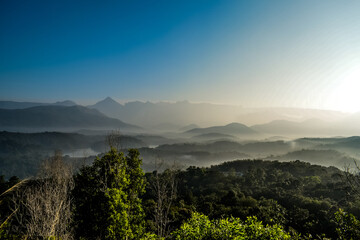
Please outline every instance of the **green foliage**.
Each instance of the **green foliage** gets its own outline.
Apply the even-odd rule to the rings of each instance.
[[[308,234],[319,236],[324,233],[328,237],[337,238],[336,227],[333,220],[334,209],[343,208],[354,214],[360,211],[360,204],[356,205],[351,198],[347,197],[348,188],[343,181],[343,172],[336,168],[318,166],[298,161],[290,162],[251,160],[240,160],[225,163],[207,168],[190,167],[185,171],[179,172],[179,178],[181,182],[178,187],[177,202],[183,201],[188,208],[206,214],[210,219],[214,219],[235,217],[244,219],[248,216],[255,216],[265,225],[278,224],[300,233],[304,236]],[[177,228],[182,224],[174,221],[172,228]]]
[[[335,214],[335,221],[337,225],[337,226],[336,230],[339,236],[339,239],[343,239],[350,240],[360,239],[360,221],[353,215],[344,211],[343,209],[339,209]]]
[[[74,223],[76,238],[95,239],[93,238],[108,239],[138,239],[144,234],[144,215],[139,195],[144,192],[144,174],[140,167],[141,161],[137,150],[130,149],[127,157],[113,148],[102,157],[95,160],[92,166],[83,167],[77,175],[75,179],[76,185],[73,192],[75,209],[74,210]]]
[[[244,222],[238,218],[230,218],[214,220],[211,221],[207,216],[199,213],[193,213],[192,217],[177,230],[172,233],[172,239],[180,240],[181,239],[193,240],[198,239],[211,239],[215,240],[220,239],[294,239],[299,237],[295,235],[291,236],[288,232],[287,234],[280,225],[263,225],[261,221],[258,221],[256,217],[249,217]]]

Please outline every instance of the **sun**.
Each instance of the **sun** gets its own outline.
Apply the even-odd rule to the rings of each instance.
[[[360,111],[360,65],[355,68],[350,69],[352,70],[347,71],[339,76],[333,90],[329,100],[329,106],[334,109],[346,112],[355,112]]]

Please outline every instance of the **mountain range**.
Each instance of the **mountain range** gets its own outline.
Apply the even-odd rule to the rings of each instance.
[[[239,106],[225,105],[205,103],[192,103],[185,101],[172,103],[168,102],[158,102],[158,103],[134,101],[121,104],[109,97],[87,107],[96,109],[110,117],[121,119],[123,121],[146,127],[152,128],[159,125],[171,124],[175,126],[184,126],[192,124],[196,124],[200,126],[205,126],[224,125],[233,122],[238,122],[249,126],[253,125],[264,124],[276,120],[283,120],[295,122],[302,122],[311,119],[317,119],[330,122],[342,120],[350,115],[348,114],[336,111],[311,109],[287,108],[247,108]]]
[[[237,106],[221,105],[206,103],[191,103],[186,101],[173,103],[167,102],[160,102],[156,103],[135,101],[122,104],[109,97],[92,105],[85,107],[68,100],[63,102],[47,103],[0,101],[0,130],[18,131],[27,128],[39,128],[43,130],[78,129],[114,129],[139,130],[139,126],[143,127],[144,133],[185,133],[192,136],[204,134],[220,134],[250,136],[261,136],[265,137],[278,136],[282,139],[286,137],[325,136],[348,136],[360,134],[360,113],[350,114],[333,111],[308,109],[284,108],[266,108],[256,109]]]

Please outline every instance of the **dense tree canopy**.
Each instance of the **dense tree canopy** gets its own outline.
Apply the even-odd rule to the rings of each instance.
[[[101,158],[97,158],[92,165],[81,168],[75,179],[76,186],[74,190],[74,219],[76,238],[95,239],[137,239],[142,236],[144,229],[144,215],[139,195],[144,192],[144,173],[140,167],[141,163],[138,151],[134,149],[130,149],[128,154],[125,158],[124,154],[113,148]]]
[[[75,239],[160,239],[164,237],[168,239],[342,239],[359,239],[360,200],[346,181],[348,174],[333,167],[323,167],[298,161],[292,162],[263,161],[259,160],[245,160],[229,162],[207,168],[190,167],[185,170],[169,170],[144,174],[141,165],[142,161],[137,150],[131,148],[126,155],[112,148],[109,152],[98,158],[90,165],[81,167],[74,177],[75,187],[72,193],[72,225]],[[20,180],[15,177],[6,180],[0,177],[0,189],[3,193],[0,200],[0,238],[5,239],[22,239],[27,236],[16,230],[25,227],[13,219],[13,208],[10,194],[22,189],[11,187]],[[24,181],[23,188],[33,181]],[[66,228],[71,235],[71,228]]]

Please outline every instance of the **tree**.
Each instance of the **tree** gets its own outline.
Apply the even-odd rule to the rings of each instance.
[[[123,146],[121,136],[122,135],[120,131],[121,130],[114,130],[107,134],[105,141],[106,145],[111,149],[112,148],[117,149],[115,150],[119,151],[121,150]]]
[[[351,190],[351,194],[355,197],[359,198],[360,196],[360,166],[356,163],[358,162],[354,162],[355,168],[356,169],[351,169],[350,166],[345,167],[345,180],[346,182],[349,186]]]
[[[83,238],[88,239],[138,239],[144,234],[144,215],[139,195],[144,192],[144,173],[140,167],[142,160],[140,159],[138,150],[130,149],[127,156],[111,147],[111,150],[102,157],[95,160],[92,166],[84,166],[80,171],[75,178],[75,188],[73,192],[74,200],[74,226],[77,239]]]
[[[52,237],[64,239],[73,239],[71,230],[69,227],[71,219],[71,200],[70,193],[73,188],[73,178],[72,167],[64,162],[60,152],[56,152],[55,156],[45,161],[41,166],[37,177],[29,180],[25,180],[14,186],[15,192],[13,196],[13,200],[14,206],[13,210],[14,216],[20,227],[21,234],[31,238],[48,238]]]
[[[359,239],[360,237],[360,221],[353,215],[344,211],[343,209],[339,209],[335,214],[335,222],[337,225],[336,232],[338,233],[339,239],[347,239],[352,240]]]
[[[169,216],[170,212],[173,202],[176,198],[177,187],[177,183],[176,178],[177,170],[175,170],[175,166],[173,166],[172,169],[168,169],[164,171],[161,175],[158,171],[154,171],[149,179],[150,186],[154,194],[155,201],[154,212],[153,214],[154,218],[154,222],[156,230],[158,236],[163,237],[167,237],[170,232],[169,225],[172,222]]]

